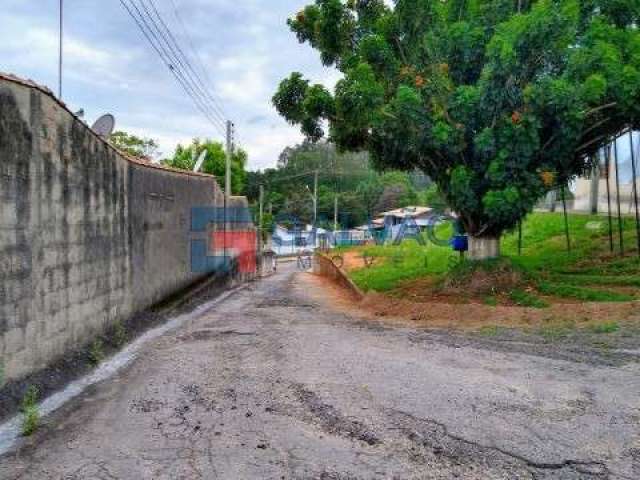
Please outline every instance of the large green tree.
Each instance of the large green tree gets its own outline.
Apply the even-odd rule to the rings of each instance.
[[[560,187],[589,168],[589,158],[612,135],[640,123],[640,2],[636,0],[396,0],[391,8],[382,0],[316,0],[287,22],[300,42],[306,42],[319,51],[323,64],[337,67],[344,75],[333,92],[294,73],[282,82],[272,101],[280,113],[314,141],[322,137],[327,123],[329,136],[341,149],[369,151],[376,166],[386,168],[420,169],[436,182],[450,206],[459,214],[475,250],[478,245],[496,242],[504,231],[513,228],[547,191]]]
[[[189,146],[178,145],[173,157],[162,162],[164,165],[184,170],[193,170],[198,157],[206,150],[207,154],[201,171],[215,176],[223,187],[226,169],[226,153],[222,143],[210,140],[202,140],[195,138]],[[235,149],[232,155],[231,164],[231,176],[232,194],[237,195],[244,193],[247,180],[247,174],[246,170],[248,155],[243,149]]]
[[[116,131],[110,135],[109,140],[116,148],[132,156],[143,160],[152,161],[154,157],[158,154],[158,143],[153,139],[144,137],[140,137],[123,131]]]

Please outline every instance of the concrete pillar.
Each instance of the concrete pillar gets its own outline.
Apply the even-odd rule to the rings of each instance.
[[[468,258],[472,260],[482,260],[496,258],[500,256],[500,238],[492,237],[477,237],[469,236],[469,245]]]
[[[599,209],[599,197],[600,175],[600,171],[599,167],[596,163],[592,170],[591,176],[590,193],[590,210],[592,214],[597,214]]]

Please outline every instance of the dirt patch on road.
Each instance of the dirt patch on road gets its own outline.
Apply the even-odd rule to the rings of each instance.
[[[377,293],[369,293],[361,302],[356,302],[344,290],[327,279],[310,275],[300,276],[299,286],[315,297],[317,301],[343,313],[367,326],[378,328],[402,328],[417,329],[411,339],[417,343],[433,343],[450,345],[457,348],[463,345],[498,351],[514,352],[597,365],[621,365],[631,362],[640,362],[640,302],[620,303],[586,303],[570,305],[556,305],[543,309],[502,306],[493,307],[480,304],[427,303],[397,298]]]
[[[345,251],[339,255],[342,259],[342,268],[345,272],[349,272],[373,266],[378,266],[384,263],[386,260],[385,258],[368,256],[364,255],[364,252],[360,250]]]
[[[543,327],[551,325],[571,324],[577,327],[587,327],[595,322],[640,323],[640,302],[618,303],[594,303],[556,304],[544,309],[512,306],[499,306],[495,307],[474,303],[466,303],[454,304],[434,301],[427,303],[392,297],[377,293],[369,293],[359,306],[365,311],[378,318],[398,319],[402,322],[409,322],[414,325],[433,328],[446,328],[462,330],[476,330],[487,326],[510,327]]]

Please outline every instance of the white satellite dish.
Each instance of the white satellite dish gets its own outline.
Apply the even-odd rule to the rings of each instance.
[[[105,114],[96,120],[91,129],[99,136],[104,138],[108,138],[113,132],[115,125],[115,119],[113,115],[109,114]]]
[[[193,172],[199,172],[201,169],[203,165],[207,155],[207,150],[205,149],[200,155],[194,167]]]

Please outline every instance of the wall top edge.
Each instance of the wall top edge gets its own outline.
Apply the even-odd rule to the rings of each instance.
[[[87,125],[61,100],[48,88],[29,79],[25,79],[9,73],[0,72],[0,81],[4,81],[20,85],[24,87],[36,90],[52,99],[55,102],[75,120],[82,124],[97,140],[113,150],[124,159],[130,163],[147,168],[166,172],[183,176],[197,177],[211,180],[219,186],[216,179],[213,175],[197,172],[192,172],[143,161],[131,156],[115,147],[115,146],[98,135]]]

